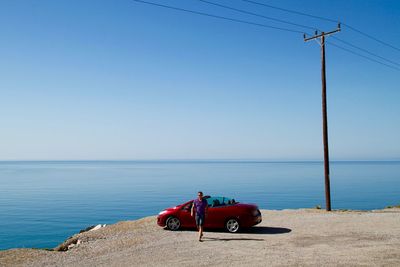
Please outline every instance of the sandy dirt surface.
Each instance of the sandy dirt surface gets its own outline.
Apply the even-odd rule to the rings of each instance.
[[[198,242],[196,231],[189,230],[172,232],[156,226],[156,217],[149,217],[135,221],[128,221],[110,225],[95,231],[82,233],[76,236],[81,243],[65,252],[30,249],[15,249],[0,252],[0,266],[296,266],[400,266],[400,209],[390,209],[369,212],[339,211],[328,213],[323,210],[286,210],[280,211],[262,210],[263,223],[242,233],[232,234],[221,231],[205,232],[204,242]]]

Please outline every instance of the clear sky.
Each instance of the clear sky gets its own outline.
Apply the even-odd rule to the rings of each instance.
[[[89,0],[39,0],[35,1],[3,0],[0,4],[0,126],[0,160],[125,159],[249,159],[282,160],[322,160],[320,48],[317,42],[303,42],[302,34],[251,26],[147,5],[128,0],[111,1]],[[330,155],[333,160],[400,160],[400,71],[394,70],[328,45],[327,50],[327,76]],[[400,0],[375,0],[299,1],[257,0],[276,6],[339,20],[400,48]],[[261,14],[315,27],[327,31],[335,29],[336,24],[250,4],[239,0],[210,0]],[[298,27],[276,23],[192,0],[147,0],[154,2],[271,25],[305,31]],[[334,35],[395,62],[400,62],[400,52],[373,41],[343,26],[342,32]]]

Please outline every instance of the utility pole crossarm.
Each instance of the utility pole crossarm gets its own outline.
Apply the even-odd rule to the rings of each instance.
[[[305,42],[315,39],[320,38],[324,36],[328,36],[337,32],[341,31],[341,26],[339,22],[337,28],[338,29],[328,32],[322,32],[319,34],[318,35],[316,31],[316,35],[315,35],[311,37],[306,38],[306,34],[303,35],[304,39]]]

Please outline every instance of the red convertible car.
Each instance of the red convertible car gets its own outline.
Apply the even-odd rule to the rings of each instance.
[[[233,199],[222,197],[217,197],[205,196],[204,199],[206,199],[208,203],[208,213],[206,218],[204,228],[223,228],[232,233],[238,232],[242,228],[247,228],[259,224],[262,220],[261,214],[257,206],[252,204],[245,204],[237,202]],[[194,200],[190,201],[172,208],[168,208],[160,212],[157,218],[157,223],[159,226],[167,228],[174,231],[183,228],[196,228],[195,218],[191,216],[191,208]]]

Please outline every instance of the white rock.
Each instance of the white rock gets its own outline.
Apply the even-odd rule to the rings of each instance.
[[[94,231],[106,226],[106,224],[99,224],[97,225],[88,231]]]

